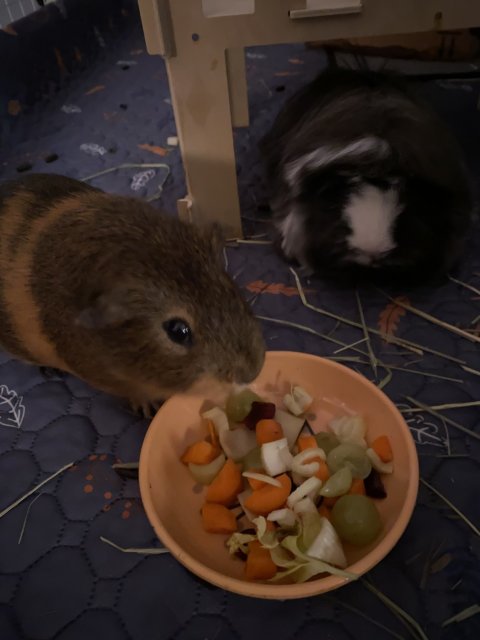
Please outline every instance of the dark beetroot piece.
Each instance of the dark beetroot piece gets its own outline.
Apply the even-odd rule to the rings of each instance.
[[[380,475],[373,467],[370,473],[366,479],[365,477],[364,483],[366,495],[372,498],[383,499],[387,497],[387,494],[382,480]]]
[[[244,421],[245,426],[249,429],[254,430],[257,424],[260,420],[269,419],[273,419],[275,415],[276,411],[275,404],[271,403],[254,401],[250,412],[247,416]]]

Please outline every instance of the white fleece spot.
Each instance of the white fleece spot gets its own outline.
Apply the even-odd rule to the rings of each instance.
[[[277,229],[282,237],[281,247],[286,257],[299,259],[300,255],[303,251],[304,237],[304,229],[303,220],[299,213],[293,208],[284,219],[277,223]]]
[[[315,170],[332,164],[340,160],[353,159],[368,153],[375,153],[375,157],[379,159],[387,157],[389,151],[389,147],[387,142],[375,136],[367,136],[367,137],[356,140],[349,144],[341,147],[337,147],[324,145],[319,147],[315,150],[304,155],[291,162],[286,166],[285,177],[288,183],[293,186],[300,172],[304,169],[308,169]]]
[[[347,238],[347,242],[350,248],[355,250],[354,261],[361,264],[369,264],[375,259],[393,250],[396,246],[393,236],[394,223],[401,210],[398,200],[398,192],[393,189],[383,191],[371,185],[364,185],[359,192],[352,195],[344,211],[351,233]]]

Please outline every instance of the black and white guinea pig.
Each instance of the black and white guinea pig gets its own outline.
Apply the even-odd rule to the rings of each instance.
[[[385,283],[415,284],[441,280],[460,258],[472,215],[472,201],[468,176],[457,144],[443,123],[416,95],[402,78],[381,72],[344,70],[332,70],[324,73],[289,99],[260,145],[264,157],[277,245],[287,260],[299,264],[306,272],[335,277],[346,282],[368,280]]]

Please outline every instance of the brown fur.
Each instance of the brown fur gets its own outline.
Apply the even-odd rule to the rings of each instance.
[[[212,231],[199,229],[162,214],[149,205],[138,200],[110,195],[68,178],[52,175],[34,175],[0,186],[0,345],[14,355],[33,363],[69,371],[100,389],[124,397],[139,405],[156,402],[178,391],[226,383],[247,383],[254,379],[263,363],[264,347],[259,328],[233,282],[224,272],[218,242]],[[163,321],[177,317],[187,321],[193,329],[193,343],[190,348],[171,342],[163,328]]]

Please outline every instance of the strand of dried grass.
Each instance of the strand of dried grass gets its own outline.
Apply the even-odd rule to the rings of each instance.
[[[366,324],[362,305],[359,293],[355,291],[358,310],[364,336],[366,341],[367,349],[371,365],[375,378],[377,377],[377,360],[374,352],[372,346],[368,330]]]
[[[425,352],[461,365],[466,365],[466,361],[457,358],[423,345],[418,344],[405,339],[392,336],[387,336],[382,332],[367,326],[367,329],[370,334],[377,335],[391,343],[405,348],[418,355],[423,356]],[[326,317],[332,318],[344,324],[362,329],[361,324],[349,319],[313,305],[307,301],[303,288],[298,275],[292,267],[290,270],[294,276],[298,292],[303,305],[307,308]]]
[[[358,345],[359,344],[361,344],[367,340],[364,338],[361,339],[356,341],[356,342],[346,345],[345,346],[340,348],[335,351],[334,350],[334,354],[338,354],[345,350],[352,348]]]
[[[232,244],[236,245],[240,244],[259,245],[271,245],[272,243],[271,241],[259,240],[253,240],[237,238],[231,238],[226,240],[227,245],[228,244]]]
[[[406,303],[399,299],[395,299],[382,291],[380,292],[388,299],[404,309],[431,323],[472,342],[480,343],[480,338],[456,326],[441,320],[438,318],[411,305]]]
[[[390,382],[392,380],[393,374],[393,373],[391,369],[387,367],[385,367],[387,374],[379,383],[378,386],[377,384],[379,390],[381,390],[387,386]]]
[[[372,593],[383,602],[383,604],[401,619],[414,637],[421,640],[429,640],[419,623],[407,612],[366,579],[362,579],[363,585]]]
[[[155,547],[151,548],[128,548],[122,547],[118,545],[110,540],[102,536],[99,537],[101,541],[124,553],[128,553],[144,555],[159,555],[166,554],[170,553],[168,549],[164,548],[159,548]]]
[[[460,384],[464,384],[464,381],[462,379],[456,378],[451,377],[420,370],[413,369],[405,367],[399,367],[395,365],[385,363],[379,360],[378,362],[379,366],[383,368],[388,370],[405,372],[414,375],[419,375],[430,378],[434,379],[438,379],[455,383]],[[364,360],[358,360],[359,364],[369,365],[369,362]]]
[[[425,412],[438,418],[457,429],[478,440],[480,440],[480,434],[479,434],[448,418],[439,413],[435,410],[409,396],[405,397],[409,403],[421,409]]]
[[[480,530],[472,523],[470,519],[466,516],[449,500],[439,491],[429,483],[422,478],[420,478],[420,482],[436,495],[447,505],[453,510],[458,517],[462,519],[469,528],[478,536],[480,536]]]
[[[148,202],[152,202],[158,199],[162,194],[165,183],[171,172],[170,166],[164,163],[123,163],[96,173],[81,179],[82,182],[86,182],[98,177],[102,176],[120,169],[143,168],[160,168],[166,170],[162,181],[157,186],[156,191],[153,195],[146,199]]]
[[[446,627],[452,623],[456,623],[460,622],[480,613],[480,604],[475,604],[469,607],[468,607],[450,618],[446,620],[442,623],[442,628]]]
[[[472,407],[480,406],[480,401],[468,401],[470,402],[451,403],[435,405],[423,405],[424,408],[417,407],[413,408],[405,409],[398,409],[402,413],[416,413],[424,411],[427,409],[438,411],[448,410],[455,409],[462,409]]]
[[[12,503],[0,512],[0,518],[4,517],[8,513],[37,491],[46,484],[65,471],[69,468],[73,466],[74,462],[71,462],[61,468],[51,475],[46,478],[41,482],[34,487],[25,494]]]
[[[478,295],[480,295],[480,289],[477,288],[469,284],[449,276],[449,280],[469,290]]]
[[[30,511],[33,505],[44,493],[42,492],[38,494],[38,495],[34,497],[28,506],[22,526],[17,543],[19,545],[21,544],[24,534],[26,526],[27,521],[30,513]]]
[[[316,336],[334,344],[344,347],[348,347],[347,344],[331,336],[317,331],[305,325],[303,325],[290,321],[264,316],[258,315],[256,316],[259,320],[266,321],[280,325],[298,329]],[[359,353],[364,356],[368,356],[367,352],[361,350],[354,347],[349,347],[354,351]]]

